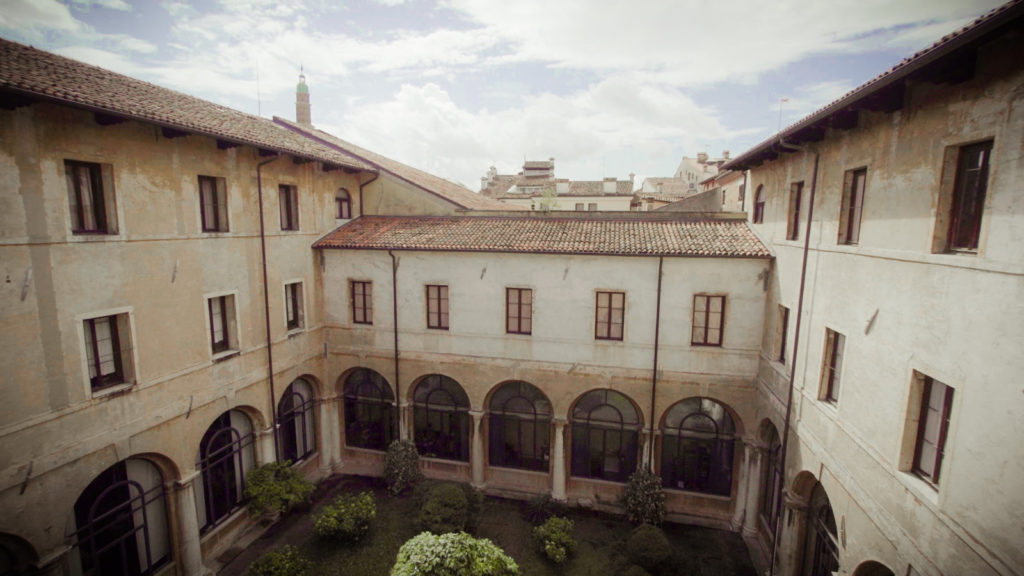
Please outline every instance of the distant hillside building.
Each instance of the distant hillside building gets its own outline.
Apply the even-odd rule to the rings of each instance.
[[[629,180],[619,180],[614,177],[608,177],[598,181],[576,181],[555,178],[554,157],[546,161],[525,161],[521,172],[515,175],[498,174],[493,165],[481,179],[481,195],[513,206],[535,210],[602,211],[627,211],[631,209],[634,175],[630,174]]]

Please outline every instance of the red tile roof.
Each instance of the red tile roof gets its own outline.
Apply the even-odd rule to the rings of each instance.
[[[745,220],[724,218],[648,218],[630,217],[608,218],[505,216],[362,216],[336,229],[314,244],[315,248],[489,252],[569,254],[770,258],[770,252],[751,230]]]
[[[4,39],[0,40],[0,92],[7,92],[31,99],[38,99],[86,109],[118,117],[142,121],[185,132],[205,135],[236,144],[244,144],[357,170],[372,170],[366,163],[289,131],[269,120],[248,114],[149,83]]]
[[[477,193],[449,181],[358,146],[321,130],[293,122],[276,116],[274,122],[297,134],[355,157],[379,169],[390,173],[446,200],[451,202],[460,208],[475,210],[508,210],[509,206]]]

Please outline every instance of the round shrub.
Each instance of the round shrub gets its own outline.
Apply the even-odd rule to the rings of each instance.
[[[661,483],[661,478],[650,471],[645,469],[639,469],[630,476],[622,498],[622,504],[626,510],[629,521],[636,524],[647,524],[660,525],[664,519],[665,513],[665,495]]]
[[[463,488],[457,484],[443,483],[435,486],[428,492],[426,500],[421,509],[419,515],[420,524],[423,529],[436,534],[464,531],[469,515],[469,505]]]
[[[545,555],[556,564],[561,564],[572,554],[576,547],[576,542],[573,537],[574,523],[567,518],[557,517],[551,517],[541,525],[533,529],[533,538]]]
[[[396,563],[390,572],[390,576],[516,576],[520,573],[517,564],[500,548],[487,539],[476,539],[465,533],[451,533],[439,535],[424,532],[406,542],[398,552]]]
[[[322,510],[314,519],[314,529],[316,533],[320,537],[352,542],[360,540],[369,530],[370,525],[376,514],[375,500],[372,494],[368,492],[364,492],[357,495],[340,495],[329,505]]]
[[[290,461],[265,464],[251,471],[246,476],[245,496],[249,499],[248,508],[252,515],[261,516],[287,512],[296,506],[309,502],[315,486],[292,467]]]
[[[658,527],[648,524],[644,524],[633,530],[627,542],[627,551],[631,562],[649,571],[653,568],[667,559],[672,554],[672,548],[663,531]]]
[[[282,548],[265,554],[252,563],[246,572],[247,576],[307,576],[311,574],[312,566],[311,562],[302,556],[294,546],[285,546]]]
[[[397,496],[422,479],[422,474],[418,467],[419,456],[415,446],[412,442],[395,440],[389,446],[385,458],[385,465],[384,476],[389,493]]]

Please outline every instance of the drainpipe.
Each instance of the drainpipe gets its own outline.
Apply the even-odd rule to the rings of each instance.
[[[819,164],[819,152],[808,147],[790,145],[780,138],[779,143],[784,148],[795,151],[814,154],[814,163],[811,184],[802,262],[794,338],[794,344],[792,356],[784,429],[780,451],[780,461],[784,478],[785,465],[788,447],[794,388],[801,329],[801,323],[805,289],[809,247]],[[775,576],[779,542],[782,525],[782,491],[781,488],[776,496],[776,507],[777,513],[775,535],[773,541],[770,575]]]
[[[268,363],[272,429],[275,461],[279,461],[278,433],[276,420],[274,374],[270,321],[269,293],[268,284],[264,211],[261,170],[263,166],[279,159],[282,156],[278,155],[273,158],[260,162],[257,166],[257,183],[259,207],[260,239],[265,318],[267,351]]]
[[[659,257],[656,304],[656,309],[653,362],[651,394],[650,431],[648,452],[650,471],[654,472],[654,457],[653,457],[655,433],[655,406],[658,375],[658,361],[660,326],[660,306],[662,290],[662,281],[663,257]]]
[[[364,183],[360,183],[359,188],[359,198],[360,216],[365,213],[364,208],[363,195],[363,191],[364,187],[376,181],[379,177],[379,173],[374,173],[374,177]]]
[[[404,439],[402,436],[404,429],[401,422],[401,403],[400,384],[399,361],[399,337],[397,289],[397,278],[398,262],[392,250],[387,250],[392,262],[393,313],[394,343],[393,355],[395,376],[396,420],[396,425],[398,428],[400,440]]]

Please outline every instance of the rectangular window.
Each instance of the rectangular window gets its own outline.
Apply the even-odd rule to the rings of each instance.
[[[575,206],[575,211],[583,211],[584,209],[584,203],[576,203]]]
[[[224,178],[218,178],[207,176],[198,176],[199,183],[202,225],[203,232],[225,232],[229,230],[226,191],[226,182]]]
[[[286,231],[295,230],[299,230],[298,204],[297,187],[290,185],[279,185],[279,192],[280,218],[281,230]]]
[[[235,300],[233,294],[208,298],[208,309],[211,351],[216,354],[233,350],[237,350],[237,340],[235,326]]]
[[[335,211],[336,219],[349,219],[352,217],[351,212],[351,199],[347,190],[342,188],[336,192],[335,201]]]
[[[288,283],[284,285],[285,294],[286,326],[288,330],[294,330],[304,328],[304,314],[302,284],[301,282]]]
[[[779,304],[776,319],[775,334],[776,360],[781,363],[786,363],[786,343],[788,327],[789,309]]]
[[[597,211],[597,203],[588,203],[587,211]]]
[[[940,471],[948,432],[954,389],[931,378],[925,376],[922,393],[920,418],[918,423],[917,438],[912,471],[932,484],[938,484]]]
[[[449,330],[449,309],[448,286],[444,285],[426,285],[427,311],[427,327],[432,329]]]
[[[72,161],[65,161],[65,172],[72,231],[75,234],[117,234],[116,206],[113,191],[113,181],[112,170],[109,165]]]
[[[845,335],[826,328],[825,345],[823,359],[821,390],[821,399],[833,403],[837,402],[840,388],[840,377],[842,368],[845,342]]]
[[[506,332],[514,334],[532,334],[532,289],[518,288],[506,288]]]
[[[839,223],[838,244],[858,244],[866,180],[866,167],[861,169],[846,171],[844,178],[843,191]]]
[[[624,292],[596,292],[596,309],[595,338],[601,340],[623,340],[624,310],[625,296]]]
[[[799,240],[799,228],[803,186],[803,182],[794,182],[791,186],[789,201],[789,205],[787,223],[787,234],[786,238],[789,240]]]
[[[953,191],[948,246],[948,251],[977,251],[978,244],[987,188],[990,157],[993,145],[992,140],[960,148],[957,163],[957,168]]]
[[[693,307],[691,344],[703,346],[721,346],[723,337],[724,321],[725,296],[698,295],[694,295]]]
[[[351,281],[350,285],[352,309],[352,322],[358,324],[373,324],[372,287],[372,283],[364,281]]]
[[[94,392],[131,381],[131,368],[132,351],[129,318],[129,314],[118,314],[84,320],[83,327],[85,339],[86,358],[91,389]]]

